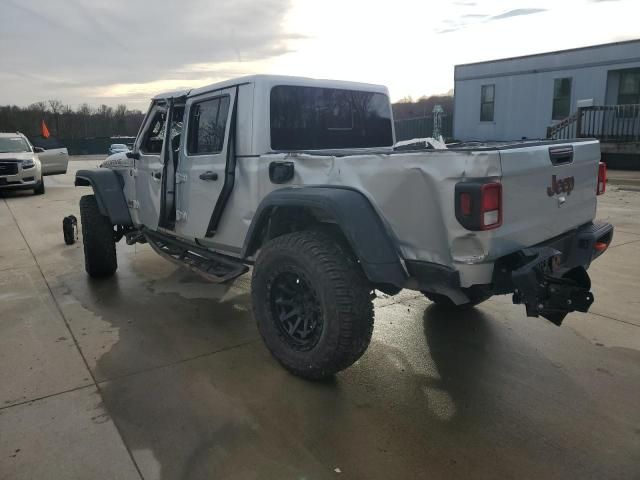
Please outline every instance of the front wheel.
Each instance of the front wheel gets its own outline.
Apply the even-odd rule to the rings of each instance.
[[[302,231],[280,236],[270,241],[262,248],[253,270],[252,285],[253,310],[260,333],[273,356],[287,369],[296,375],[311,379],[318,379],[330,376],[350,366],[362,356],[369,344],[372,335],[374,315],[370,294],[371,288],[360,267],[350,252],[329,234],[317,231]]]
[[[41,179],[34,189],[34,195],[41,195],[45,193],[45,188],[44,181],[45,180]]]
[[[86,195],[81,197],[80,202],[80,208],[83,242],[85,258],[85,269],[89,276],[95,278],[102,278],[112,276],[115,272],[117,268],[117,261],[113,226],[108,218],[100,213],[96,199],[94,195]]]

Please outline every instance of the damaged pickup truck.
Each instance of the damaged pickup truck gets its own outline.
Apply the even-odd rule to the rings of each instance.
[[[606,178],[597,140],[456,144],[440,150],[409,145],[395,148],[394,127],[387,88],[377,85],[276,76],[251,76],[190,90],[157,95],[153,100],[131,152],[113,154],[96,170],[78,170],[75,185],[93,187],[93,194],[81,197],[80,204],[86,270],[91,277],[108,277],[117,270],[116,242],[147,243],[159,254],[199,273],[213,282],[228,282],[252,269],[253,312],[263,339],[275,358],[290,371],[305,378],[325,378],[351,365],[365,352],[372,335],[374,316],[371,294],[377,289],[393,296],[404,288],[421,291],[432,301],[447,308],[468,308],[498,294],[512,294],[514,303],[523,304],[528,316],[542,316],[558,325],[570,311],[586,312],[593,301],[587,267],[611,244],[613,226],[594,222],[598,194],[604,193]]]

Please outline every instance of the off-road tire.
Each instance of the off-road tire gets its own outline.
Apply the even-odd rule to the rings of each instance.
[[[261,249],[253,270],[252,287],[253,310],[259,331],[272,355],[288,370],[298,376],[309,379],[321,379],[332,375],[350,366],[362,356],[369,344],[372,336],[374,316],[371,298],[371,287],[351,252],[344,245],[328,233],[314,230],[306,230],[283,235],[269,241]],[[292,341],[283,328],[274,310],[274,297],[277,293],[278,278],[294,275],[306,284],[314,299],[321,330],[313,333],[317,338],[316,343],[303,349],[298,345],[292,345]]]
[[[41,195],[45,193],[45,188],[44,179],[41,179],[41,180],[36,186],[34,189],[34,195]]]
[[[86,195],[81,197],[80,202],[80,208],[82,233],[85,259],[85,269],[88,275],[93,278],[105,278],[113,275],[117,269],[117,260],[113,227],[108,217],[102,215],[99,210],[97,202],[94,195]]]
[[[470,301],[463,304],[457,305],[448,297],[444,295],[431,292],[422,292],[429,300],[433,302],[439,307],[452,310],[466,310],[472,308],[481,303],[489,299],[492,295],[492,294],[483,289],[465,288],[463,291]]]

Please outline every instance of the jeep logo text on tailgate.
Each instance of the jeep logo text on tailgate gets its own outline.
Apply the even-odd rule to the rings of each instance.
[[[551,181],[551,186],[547,188],[547,193],[550,197],[556,194],[565,193],[569,195],[574,188],[574,176],[563,178],[558,179],[556,175],[553,175]]]

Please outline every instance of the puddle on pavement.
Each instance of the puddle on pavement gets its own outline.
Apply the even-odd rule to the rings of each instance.
[[[453,456],[483,476],[487,457],[502,458],[486,442],[509,443],[509,460],[501,464],[501,472],[510,473],[533,458],[532,475],[541,478],[554,471],[546,468],[547,443],[527,439],[550,438],[565,457],[563,471],[584,472],[608,460],[591,454],[591,442],[579,420],[598,413],[590,401],[577,401],[569,412],[546,400],[546,390],[562,391],[565,398],[583,399],[583,389],[528,342],[481,308],[457,315],[429,305],[426,309],[389,304],[376,310],[376,320],[389,331],[378,330],[368,352],[357,364],[328,382],[310,383],[291,376],[274,361],[259,341],[252,317],[247,275],[229,287],[208,284],[192,273],[144,257],[122,261],[121,274],[102,282],[89,281],[83,271],[61,274],[56,293],[86,356],[95,358],[92,368],[103,381],[101,388],[105,404],[146,478],[254,477],[283,478],[334,478],[336,466],[347,476],[411,478],[426,463],[435,477],[449,475]],[[594,421],[602,441],[613,438],[616,432],[600,421]],[[388,323],[386,314],[396,308],[399,318]],[[528,414],[525,425],[514,420]],[[460,444],[460,433],[470,440]],[[211,351],[228,349],[213,356]]]

